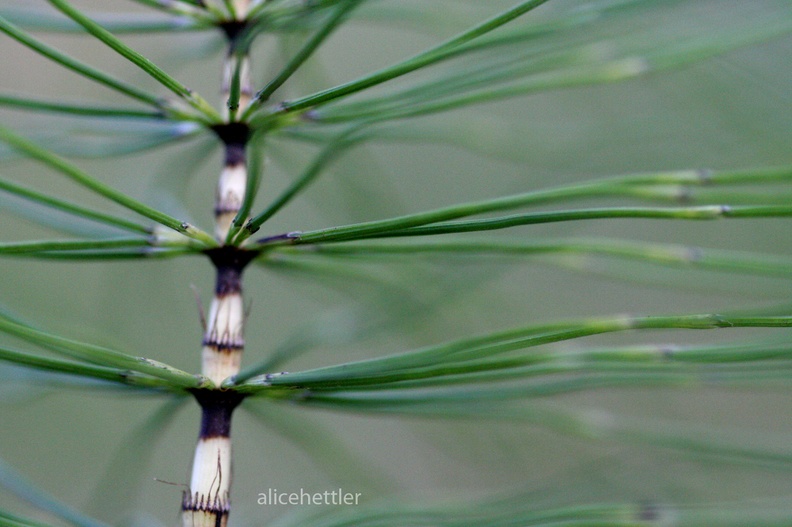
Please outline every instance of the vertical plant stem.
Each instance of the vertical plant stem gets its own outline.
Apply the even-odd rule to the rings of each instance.
[[[239,108],[248,107],[252,94],[248,51],[240,32],[228,33],[229,48],[223,67],[222,96],[226,103],[225,124],[215,126],[214,131],[225,146],[225,162],[219,178],[215,203],[215,237],[223,246],[206,252],[216,269],[216,284],[202,342],[202,373],[218,386],[226,379],[239,373],[244,345],[244,323],[246,317],[242,292],[242,271],[256,254],[226,244],[234,220],[246,202],[246,194],[253,191],[249,187],[246,149],[252,133],[247,125],[236,121]],[[192,391],[202,409],[202,420],[194,457],[189,491],[184,493],[182,503],[182,527],[226,527],[230,511],[230,493],[232,477],[231,420],[233,412],[244,396],[232,391],[214,389]],[[243,24],[248,10],[248,0],[229,0],[226,5],[230,13]]]
[[[190,490],[184,492],[182,502],[182,527],[226,527],[230,511],[231,451],[230,429],[232,413],[243,397],[233,392],[221,392],[214,390],[193,392],[202,409],[201,425],[193,463]]]
[[[219,136],[225,144],[225,155],[224,166],[220,175],[216,192],[215,205],[215,238],[222,243],[226,240],[235,218],[243,206],[248,182],[246,146],[249,138],[249,130],[245,124],[233,123],[216,129]]]
[[[184,493],[182,503],[182,527],[213,527],[226,526],[230,509],[230,488],[232,473],[230,429],[232,412],[245,396],[232,391],[213,390],[193,390],[194,394],[202,408],[202,422],[194,458],[189,492]],[[202,352],[202,373],[219,386],[223,380],[239,373],[244,343],[243,329],[245,316],[241,280],[243,270],[255,254],[229,246],[207,251],[216,269],[217,278],[214,296],[206,323]]]
[[[215,236],[221,243],[227,240],[233,222],[243,205],[248,185],[246,146],[250,138],[250,131],[246,124],[235,122],[241,108],[246,108],[250,103],[253,91],[251,77],[248,44],[242,28],[228,33],[229,49],[224,61],[222,76],[222,97],[226,102],[224,118],[227,124],[214,129],[226,147],[225,165],[218,182],[215,209],[216,227]],[[246,2],[237,1],[233,4],[238,15],[247,11]]]

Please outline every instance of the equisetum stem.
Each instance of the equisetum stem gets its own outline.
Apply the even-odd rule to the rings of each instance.
[[[193,463],[190,490],[184,492],[182,502],[182,527],[226,527],[230,510],[231,460],[230,426],[232,413],[243,397],[233,392],[223,392],[216,390],[196,390],[194,394],[202,409],[201,426]]]
[[[194,458],[189,491],[184,493],[182,503],[182,527],[226,527],[230,507],[230,489],[232,472],[230,431],[232,412],[245,396],[234,392],[217,389],[192,391],[202,409],[202,422]],[[202,374],[219,386],[223,380],[239,372],[244,343],[243,333],[245,316],[241,283],[242,271],[256,254],[229,246],[206,251],[216,269],[216,282],[215,293],[206,323],[202,354]]]
[[[247,171],[245,145],[247,137],[234,137],[228,138],[222,135],[221,136],[226,143],[225,156],[225,164],[218,181],[215,204],[215,238],[222,243],[226,240],[233,221],[243,204],[248,176]],[[227,128],[233,125],[226,125]]]
[[[250,75],[250,60],[244,43],[239,39],[244,39],[243,22],[228,27],[234,27],[234,31],[226,30],[230,43],[223,69],[222,100],[226,101],[225,114],[226,124],[215,128],[216,132],[225,145],[225,165],[218,182],[215,206],[216,229],[215,236],[221,243],[226,240],[233,221],[242,206],[248,179],[245,147],[249,138],[249,129],[242,123],[234,122],[240,108],[246,108],[250,102],[253,90]]]
[[[184,492],[182,503],[182,527],[226,527],[230,511],[230,492],[232,477],[232,461],[230,433],[232,413],[245,396],[218,388],[192,391],[202,409],[201,426],[194,456],[189,490]],[[233,0],[235,20],[228,24],[236,31],[227,31],[230,45],[223,68],[222,97],[226,105],[225,124],[216,126],[214,131],[225,146],[224,166],[219,178],[215,202],[215,237],[221,244],[225,243],[233,222],[244,202],[248,176],[247,171],[246,146],[249,139],[249,129],[245,124],[235,122],[239,107],[246,107],[252,94],[249,60],[246,50],[239,49],[239,29],[243,27],[248,8],[249,0]],[[202,345],[202,373],[218,387],[226,379],[239,373],[244,344],[245,311],[242,290],[242,271],[255,254],[229,245],[223,245],[218,248],[206,251],[216,270],[215,292],[207,318]]]

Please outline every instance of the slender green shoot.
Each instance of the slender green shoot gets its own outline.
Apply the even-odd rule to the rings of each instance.
[[[95,22],[81,13],[80,11],[64,0],[49,0],[55,7],[84,28],[92,35],[141,69],[162,85],[185,101],[196,110],[202,114],[209,124],[218,124],[223,120],[214,108],[200,96],[180,83],[148,59],[125,44],[111,33]]]
[[[260,229],[261,225],[269,219],[285,206],[317,178],[327,166],[360,140],[354,135],[364,127],[352,128],[329,143],[316,157],[306,170],[262,212],[250,220],[236,238],[235,243],[240,243],[254,233]]]
[[[621,81],[665,69],[675,68],[787,33],[792,29],[792,20],[788,13],[780,12],[774,17],[771,9],[766,18],[728,30],[707,29],[703,35],[693,34],[686,38],[657,31],[658,35],[643,35],[638,40],[632,35],[608,35],[607,40],[601,38],[598,42],[557,39],[555,32],[540,29],[529,26],[513,33],[474,41],[457,49],[457,54],[493,47],[492,53],[460,72],[452,71],[410,87],[403,87],[390,94],[350,103],[341,102],[334,107],[318,109],[310,115],[317,122],[333,122],[363,119],[381,121],[420,116],[491,101],[558,89]],[[610,18],[600,11],[600,17],[580,17],[581,22],[594,22]],[[571,31],[597,33],[596,28],[573,28]],[[606,45],[609,51],[600,53],[592,51]]]
[[[37,259],[73,261],[88,261],[131,260],[172,258],[180,256],[191,255],[201,252],[197,250],[192,250],[186,247],[174,248],[162,248],[142,247],[135,249],[114,249],[70,251],[66,250],[58,251],[46,251],[23,254],[16,254],[13,256],[31,257]]]
[[[414,243],[400,242],[355,242],[315,246],[306,251],[295,248],[282,248],[280,251],[306,255],[349,256],[359,262],[361,258],[410,257],[419,254],[448,254],[462,256],[527,256],[562,253],[583,254],[598,254],[667,265],[674,265],[722,271],[792,278],[792,260],[783,257],[746,252],[725,251],[692,246],[638,242],[614,239],[571,238],[567,239],[549,239],[534,241],[505,240],[501,241],[479,240],[448,240]]]
[[[319,92],[309,96],[281,103],[278,108],[279,112],[293,112],[316,106],[342,97],[347,96],[388,81],[446,59],[454,53],[455,48],[498,28],[511,21],[545,3],[548,0],[526,0],[507,10],[440,44],[413,57],[395,65],[378,71],[353,81]]]
[[[0,331],[74,358],[105,367],[129,370],[151,376],[168,382],[172,388],[177,389],[205,387],[209,381],[199,376],[190,374],[163,363],[142,357],[137,357],[99,346],[80,342],[53,335],[10,320],[0,315]]]
[[[73,115],[96,117],[129,118],[156,119],[164,119],[164,114],[160,111],[152,111],[118,108],[101,107],[76,104],[71,104],[54,101],[46,101],[11,95],[0,95],[0,105],[12,108],[33,111],[63,113]]]
[[[600,219],[631,218],[693,220],[711,220],[725,218],[792,217],[792,206],[736,206],[716,205],[712,206],[662,208],[650,207],[623,207],[588,209],[519,214],[493,218],[451,222],[445,222],[439,219],[446,214],[462,213],[461,207],[455,211],[451,208],[430,213],[422,213],[394,218],[293,234],[288,241],[293,244],[319,243],[388,237],[421,236],[503,229],[518,226],[558,222]],[[486,212],[490,204],[482,202],[478,214]]]
[[[653,199],[656,195],[652,190],[667,185],[669,190],[660,190],[660,194],[685,195],[684,189],[680,190],[680,186],[710,186],[785,183],[792,180],[792,166],[748,170],[718,171],[689,170],[620,176],[481,201],[454,205],[430,211],[393,218],[293,234],[287,237],[276,237],[264,242],[278,244],[327,242],[399,235],[438,234],[442,232],[463,232],[467,230],[481,230],[552,221],[616,217],[637,217],[679,219],[708,219],[742,217],[777,217],[790,215],[789,205],[761,206],[738,206],[710,205],[701,207],[584,209],[580,211],[565,211],[508,217],[495,220],[483,220],[418,229],[423,226],[470,216],[549,203],[598,197],[625,196]]]
[[[237,11],[234,5],[233,0],[223,0],[223,3],[228,13],[229,17],[233,20],[237,19],[238,18]]]
[[[143,13],[85,13],[107,29],[116,33],[140,33],[185,31],[206,29],[212,26],[201,17],[180,15],[176,16],[165,16],[161,14]],[[33,9],[0,8],[0,16],[4,16],[9,21],[27,29],[65,32],[84,31],[79,25],[68,19],[55,15],[48,11]]]
[[[66,521],[76,527],[110,527],[109,525],[88,517],[71,507],[58,501],[52,496],[43,491],[4,461],[0,459],[0,483],[10,491],[40,510],[47,512]]]
[[[60,210],[78,217],[98,222],[103,224],[146,235],[151,234],[150,228],[122,218],[92,210],[18,185],[11,182],[0,179],[0,190],[7,192],[33,202],[38,203],[52,209]]]
[[[147,247],[151,245],[151,240],[143,238],[115,238],[117,239],[97,240],[54,240],[26,242],[10,242],[0,243],[0,255],[21,255],[36,254],[42,252],[71,251],[85,251],[109,249]]]
[[[508,228],[517,226],[572,221],[627,218],[691,220],[712,220],[724,218],[754,218],[773,217],[778,218],[792,216],[792,206],[777,205],[773,206],[740,206],[716,205],[710,206],[663,208],[639,207],[627,207],[584,209],[538,213],[519,214],[486,219],[451,222],[445,222],[375,235],[372,237],[409,236],[421,236],[468,232],[476,232]]]
[[[239,109],[241,94],[241,80],[243,60],[243,55],[237,52],[237,56],[235,62],[235,67],[231,77],[231,82],[229,88],[229,94],[226,104],[228,111],[228,122],[236,122]]]
[[[629,316],[609,317],[548,325],[528,326],[455,341],[402,354],[325,367],[298,373],[254,377],[236,386],[239,391],[260,392],[274,387],[311,388],[325,387],[336,390],[348,389],[367,379],[376,380],[373,384],[381,386],[391,375],[405,381],[404,375],[420,377],[428,370],[435,371],[430,375],[447,375],[442,366],[467,361],[476,361],[513,351],[600,334],[644,329],[705,329],[751,327],[792,327],[792,316],[750,316],[706,314],[698,315],[636,317]]]
[[[27,47],[70,70],[95,81],[123,94],[154,107],[163,108],[163,99],[126,83],[81,62],[45,44],[0,16],[0,30]]]
[[[0,519],[6,527],[54,527],[51,525],[42,523],[25,518],[0,510]]]
[[[3,347],[0,347],[0,360],[24,367],[82,377],[104,380],[132,386],[148,388],[159,388],[172,389],[172,385],[168,381],[132,371],[98,366],[36,355]]]
[[[212,236],[188,223],[180,221],[164,213],[150,207],[120,192],[115,190],[72,165],[63,159],[42,148],[30,141],[4,128],[0,128],[0,139],[28,156],[45,164],[63,174],[82,186],[117,203],[126,208],[202,243],[208,247],[215,247],[217,243]]]
[[[348,0],[337,8],[327,21],[303,46],[287,63],[277,75],[260,91],[255,95],[248,108],[243,114],[242,119],[247,120],[259,108],[269,100],[270,96],[288,80],[302,65],[343,22],[352,10],[359,6],[362,0]]]

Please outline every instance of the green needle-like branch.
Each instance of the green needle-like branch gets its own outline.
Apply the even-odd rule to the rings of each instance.
[[[236,57],[235,66],[231,79],[231,83],[229,89],[229,94],[227,102],[228,114],[228,122],[236,122],[238,113],[241,95],[241,82],[243,59],[244,55],[240,54]]]
[[[197,2],[185,0],[133,0],[134,2],[163,11],[173,15],[186,16],[203,25],[213,25],[218,19],[222,17],[222,13],[217,8],[207,9],[203,2]]]
[[[255,96],[247,110],[243,114],[242,119],[246,120],[258,109],[269,100],[270,96],[290,78],[300,67],[322,44],[345,19],[350,12],[360,4],[362,0],[348,0],[339,6],[327,21],[295,55],[271,81],[260,91]]]
[[[215,247],[217,243],[212,236],[186,222],[180,221],[164,213],[150,207],[116,190],[97,180],[61,158],[26,139],[13,133],[9,130],[0,127],[0,139],[26,155],[43,163],[63,174],[82,186],[117,203],[126,208],[189,237],[199,241],[208,247]]]
[[[99,212],[77,205],[59,199],[15,184],[0,178],[0,189],[6,192],[45,206],[49,208],[59,210],[78,217],[94,221],[129,231],[148,235],[151,234],[151,229],[137,223],[122,218]]]
[[[91,251],[108,249],[147,247],[151,245],[151,240],[142,238],[118,238],[120,239],[100,240],[64,240],[21,242],[14,242],[0,243],[0,255],[35,255],[39,253],[46,252],[69,251],[73,252],[80,251]]]
[[[158,108],[163,108],[163,100],[156,96],[126,83],[81,62],[41,42],[0,16],[0,30],[27,47],[63,66],[85,77],[89,78],[114,90],[145,103]]]
[[[26,518],[0,510],[0,519],[6,527],[54,527],[50,524],[46,524]]]
[[[0,331],[69,356],[75,358],[101,366],[134,371],[167,381],[173,389],[177,389],[205,387],[209,381],[199,376],[193,375],[163,363],[142,357],[137,357],[99,346],[75,341],[54,335],[14,322],[4,317],[0,317]]]
[[[364,127],[358,126],[347,131],[331,142],[316,156],[314,160],[301,176],[297,179],[283,192],[262,212],[250,220],[236,238],[235,243],[240,243],[254,233],[269,219],[285,206],[314,181],[330,163],[357,143],[361,139],[354,135]],[[247,216],[239,216],[243,218]]]
[[[361,384],[385,386],[381,383],[450,375],[464,372],[476,372],[495,367],[502,369],[522,366],[542,360],[533,355],[523,359],[491,364],[479,362],[506,353],[547,344],[607,333],[652,329],[704,329],[760,327],[792,327],[792,316],[771,316],[765,317],[707,314],[699,315],[635,317],[625,316],[594,319],[540,326],[528,326],[456,341],[402,354],[326,367],[302,372],[254,377],[234,388],[241,391],[254,393],[276,387],[346,390]],[[717,363],[724,360],[725,354],[715,352],[712,357]],[[447,369],[449,364],[461,364],[462,369]],[[736,359],[745,360],[739,353]]]
[[[164,16],[158,13],[104,12],[84,13],[113,33],[141,33],[190,31],[208,29],[214,26],[204,16],[186,16],[182,13],[169,13],[176,16]],[[84,32],[83,28],[74,22],[48,10],[11,7],[13,8],[0,8],[0,15],[4,16],[12,22],[30,30],[57,32]]]
[[[149,388],[161,388],[172,389],[172,384],[165,380],[131,371],[80,363],[47,357],[43,357],[11,349],[0,347],[0,360],[30,368],[84,377],[110,381],[128,385]]]
[[[0,485],[38,509],[63,520],[75,527],[110,527],[109,525],[89,517],[72,507],[59,501],[30,481],[4,461],[0,459]],[[39,523],[28,524],[22,523],[26,527],[41,527]],[[15,527],[13,523],[7,524],[3,523],[9,527]]]
[[[362,257],[374,258],[391,257],[411,257],[418,254],[473,256],[495,255],[517,257],[550,254],[596,254],[630,259],[665,265],[674,265],[739,273],[785,277],[792,277],[792,259],[749,252],[740,252],[706,249],[700,247],[638,242],[614,239],[547,239],[538,241],[444,240],[428,242],[357,242],[312,246],[306,250],[284,247],[279,250],[308,256],[323,255],[339,257],[350,256],[357,261]]]
[[[586,209],[540,213],[517,214],[508,216],[485,219],[451,222],[443,222],[436,224],[378,234],[370,237],[385,237],[422,236],[503,229],[517,226],[582,220],[632,218],[690,220],[709,220],[729,218],[792,217],[792,206],[745,206],[733,207],[725,205],[710,206],[665,208],[645,207],[629,207]]]
[[[434,219],[443,216],[445,211],[440,211],[434,216],[430,213],[419,214],[386,220],[375,221],[294,234],[289,237],[292,244],[320,243],[389,237],[424,236],[432,235],[493,230],[525,225],[598,219],[633,218],[693,220],[709,220],[722,218],[773,217],[792,217],[792,206],[747,206],[731,207],[723,205],[713,206],[663,208],[651,207],[627,207],[571,210],[540,213],[527,213],[493,218],[451,222],[438,221]]]
[[[319,243],[392,236],[410,236],[495,229],[527,224],[600,218],[619,218],[632,217],[678,219],[707,219],[749,217],[778,217],[789,216],[792,208],[786,205],[764,206],[739,206],[711,205],[697,207],[655,208],[647,207],[588,209],[517,215],[498,218],[449,223],[459,218],[550,203],[601,197],[626,196],[641,198],[656,199],[658,194],[665,196],[670,192],[676,196],[687,187],[785,183],[792,181],[792,166],[748,170],[718,171],[689,170],[620,176],[481,201],[453,205],[439,209],[392,218],[281,236],[265,239],[261,243],[277,245],[307,243]]]
[[[396,65],[386,68],[345,84],[302,98],[281,103],[278,111],[285,112],[291,112],[313,107],[345,96],[350,95],[444,60],[453,55],[457,47],[462,45],[494,30],[548,1],[549,0],[529,0],[520,3],[509,9],[438,45]]]
[[[180,83],[148,59],[125,44],[111,33],[84,15],[80,11],[64,0],[49,0],[54,6],[70,18],[82,26],[91,34],[128,60],[136,65],[162,85],[181,98],[203,115],[208,124],[216,124],[221,122],[221,116],[201,97]]]
[[[33,111],[61,113],[84,116],[99,117],[132,118],[163,119],[165,115],[160,111],[151,111],[117,108],[90,106],[49,101],[45,101],[28,98],[9,95],[0,95],[0,105],[15,108]]]

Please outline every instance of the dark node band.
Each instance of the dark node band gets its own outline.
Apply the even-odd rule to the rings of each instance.
[[[258,256],[258,251],[250,251],[231,246],[224,246],[217,248],[205,251],[217,269],[217,273],[215,293],[219,296],[224,296],[229,294],[241,292],[241,276],[244,269],[252,260]]]
[[[244,32],[248,26],[248,22],[244,20],[227,20],[217,24],[225,34],[229,43],[235,45],[238,39],[242,38]]]
[[[244,342],[231,342],[220,340],[215,340],[211,338],[204,338],[202,342],[202,346],[212,348],[212,350],[218,353],[229,353],[244,351]]]
[[[219,437],[230,437],[231,418],[234,409],[241,403],[245,396],[236,392],[230,391],[200,389],[202,390],[193,390],[192,392],[202,409],[202,417],[199,438],[204,439]]]
[[[237,149],[241,148],[242,152],[244,152],[244,148],[251,136],[251,131],[248,125],[244,123],[232,122],[234,123],[226,123],[213,126],[212,129],[220,140],[228,147],[234,144]],[[227,159],[225,164],[228,164]]]

